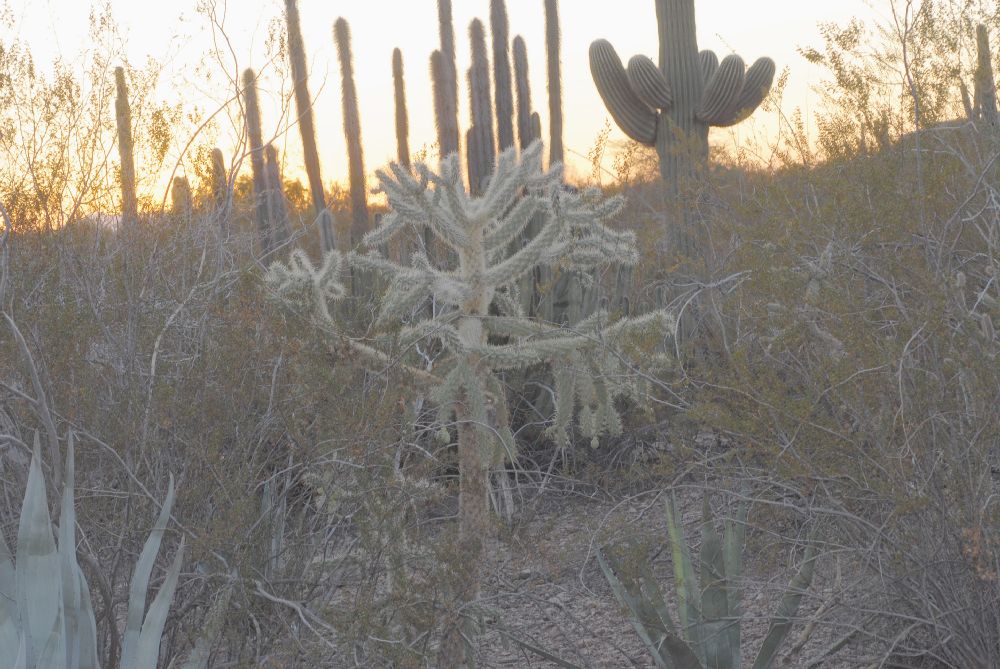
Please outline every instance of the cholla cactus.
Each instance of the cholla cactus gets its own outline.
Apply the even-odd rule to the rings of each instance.
[[[636,395],[636,385],[622,369],[621,356],[604,353],[609,347],[645,337],[672,333],[674,322],[661,310],[636,319],[610,321],[607,314],[599,311],[570,330],[524,317],[517,294],[518,282],[537,268],[559,265],[584,272],[606,263],[634,264],[638,258],[634,233],[611,230],[601,222],[621,209],[621,199],[602,200],[596,188],[578,193],[563,188],[561,165],[546,173],[541,168],[542,144],[537,142],[526,148],[519,162],[514,147],[500,155],[495,173],[481,197],[471,197],[465,190],[457,154],[445,159],[440,175],[419,163],[415,174],[397,165],[377,174],[391,210],[363,242],[374,250],[399,235],[430,230],[451,252],[456,264],[449,268],[434,268],[421,250],[414,253],[409,266],[400,265],[376,253],[327,254],[323,266],[315,269],[303,253],[293,255],[290,264],[274,263],[265,280],[282,300],[297,305],[309,304],[319,325],[380,369],[392,361],[392,348],[434,340],[445,353],[431,373],[414,365],[407,368],[417,382],[431,387],[430,396],[437,404],[442,427],[453,419],[457,426],[460,476],[459,529],[466,556],[477,565],[488,526],[488,472],[514,446],[501,372],[547,363],[556,369],[557,414],[550,431],[561,444],[568,445],[570,424],[578,403],[581,432],[594,439],[622,428],[613,400],[619,395]],[[388,281],[374,328],[385,336],[385,349],[347,337],[326,302],[346,293],[340,279],[345,266],[380,273]],[[472,568],[469,582],[456,584],[460,606],[478,597],[478,572]],[[453,659],[464,652],[460,634],[443,644],[441,666],[457,666]],[[511,244],[535,216],[541,221],[537,236],[516,251]],[[434,316],[420,307],[429,297],[436,303]]]
[[[0,657],[14,669],[98,669],[96,627],[89,588],[76,559],[74,495],[74,447],[71,433],[67,450],[65,478],[58,532],[58,549],[53,537],[40,461],[40,445],[36,437],[20,519],[15,563],[5,541],[0,533]],[[166,500],[140,556],[132,579],[120,666],[124,669],[156,669],[160,641],[182,562],[183,539],[164,582],[149,609],[145,611],[146,593],[155,559],[168,521],[173,500],[173,482],[171,478]]]

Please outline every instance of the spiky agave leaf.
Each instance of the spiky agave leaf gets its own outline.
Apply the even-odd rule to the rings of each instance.
[[[783,595],[777,611],[771,620],[767,634],[752,665],[753,669],[770,669],[777,658],[780,647],[789,633],[804,594],[810,585],[813,577],[817,555],[815,545],[811,540],[805,551],[802,564],[797,574],[792,579]]]

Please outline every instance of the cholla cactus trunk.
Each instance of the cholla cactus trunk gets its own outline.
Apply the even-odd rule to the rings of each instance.
[[[523,150],[536,139],[532,127],[532,109],[528,59],[525,40],[519,35],[514,38],[513,44],[514,77],[516,96],[516,112],[518,136],[520,146]]]
[[[171,210],[174,218],[186,224],[190,223],[192,219],[193,209],[192,193],[189,181],[186,177],[180,176],[173,179],[171,191]]]
[[[369,223],[369,212],[366,197],[365,174],[361,136],[361,123],[356,88],[354,80],[349,26],[346,20],[341,17],[335,23],[334,32],[341,72],[342,86],[342,100],[345,137],[348,149],[351,208],[351,244],[357,246],[368,229]]]
[[[475,150],[469,148],[469,156],[475,154],[480,163],[476,167],[476,179],[472,180],[473,166],[469,164],[470,189],[474,195],[481,193],[492,171],[496,156],[493,131],[494,121],[493,105],[490,87],[488,58],[483,24],[478,18],[471,22],[469,30],[472,56],[471,67],[468,74],[472,131],[475,136],[476,145]]]
[[[136,180],[134,160],[134,147],[131,123],[131,115],[127,84],[123,67],[117,67],[115,71],[116,93],[116,100],[115,104],[119,154],[120,158],[120,173],[122,196],[122,222],[126,225],[135,225],[138,220],[136,188]]]
[[[562,163],[564,159],[561,70],[560,54],[561,40],[558,10],[558,0],[545,0],[545,23],[546,37],[550,135],[549,148],[550,164]]]
[[[460,135],[458,116],[459,87],[451,0],[438,0],[438,10],[441,60],[439,71],[440,76],[435,75],[435,90],[441,89],[441,115],[438,119],[439,142],[441,159],[459,151]]]
[[[408,116],[406,100],[402,52],[398,47],[393,52],[392,61],[392,67],[394,87],[395,121],[397,144],[397,161],[403,166],[409,168],[411,164],[408,138],[409,134]]]
[[[254,199],[254,214],[260,240],[262,254],[269,254],[275,245],[271,233],[271,223],[268,216],[267,175],[266,177],[262,127],[255,73],[251,68],[243,72],[244,100],[248,142],[251,163]]]
[[[977,50],[978,60],[975,83],[978,102],[977,106],[983,120],[993,125],[998,123],[997,95],[989,43],[989,35],[986,25],[980,24],[977,27]]]
[[[265,148],[265,173],[267,181],[267,195],[268,217],[271,222],[272,236],[275,248],[287,243],[290,237],[290,229],[286,201],[283,189],[283,183],[281,175],[281,171],[276,148],[270,142]]]
[[[334,249],[335,241],[331,217],[327,209],[316,140],[313,106],[308,87],[308,75],[297,0],[286,0],[286,19],[288,50],[293,81],[298,124],[303,146],[303,156],[313,204],[314,214],[318,222],[321,245],[325,252]]]
[[[514,145],[515,141],[513,124],[514,110],[509,42],[509,25],[506,7],[504,0],[491,0],[491,24],[496,117],[497,121],[497,138],[498,148],[501,152]]]
[[[229,184],[229,179],[223,153],[220,148],[214,148],[211,153],[210,174],[212,198],[214,209],[214,214],[217,220],[223,239],[228,235],[229,220],[232,199]]]

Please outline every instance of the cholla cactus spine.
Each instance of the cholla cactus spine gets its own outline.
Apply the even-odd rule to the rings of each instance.
[[[286,0],[286,17],[288,50],[293,80],[298,124],[303,146],[303,156],[315,214],[318,221],[322,248],[326,251],[334,249],[334,237],[331,217],[327,209],[316,140],[312,101],[308,88],[308,75],[297,0]]]
[[[392,59],[392,67],[394,87],[395,121],[397,144],[397,159],[400,164],[407,168],[411,167],[408,138],[409,132],[408,115],[406,103],[405,84],[402,53],[397,47],[393,52]]]
[[[131,122],[131,113],[124,67],[116,67],[115,71],[116,93],[116,100],[115,104],[119,154],[120,158],[120,173],[122,196],[122,222],[127,225],[137,223],[138,219],[137,207],[136,180],[134,157],[134,146]]]
[[[348,152],[350,192],[352,214],[351,221],[351,243],[356,246],[369,228],[369,213],[366,196],[365,173],[361,135],[361,125],[357,94],[353,73],[350,31],[347,21],[341,17],[335,23],[334,32],[341,72],[343,119],[345,136]]]

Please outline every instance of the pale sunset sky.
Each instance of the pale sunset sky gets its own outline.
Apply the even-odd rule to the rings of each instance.
[[[316,99],[318,138],[325,182],[345,180],[346,160],[340,102],[340,76],[332,35],[333,22],[341,15],[350,23],[367,171],[371,172],[395,157],[391,55],[394,46],[403,49],[412,152],[435,140],[428,62],[431,51],[439,46],[436,0],[298,0],[310,68],[310,91]],[[210,112],[227,97],[227,79],[248,66],[269,71],[266,45],[269,28],[283,20],[283,0],[109,0],[129,62],[140,67],[150,59],[166,64],[165,77],[156,95],[167,102],[182,98]],[[811,89],[824,74],[806,62],[796,48],[822,45],[818,22],[844,23],[854,16],[868,22],[885,20],[889,0],[754,0],[696,0],[699,48],[712,48],[722,56],[735,51],[749,64],[762,54],[791,72],[782,110],[787,114],[800,107],[807,120],[820,101]],[[592,83],[588,62],[588,45],[597,38],[609,38],[624,60],[639,52],[657,58],[657,34],[653,0],[560,0],[565,136],[568,163],[579,173],[590,173],[584,158],[609,117]],[[89,47],[87,33],[91,3],[79,0],[8,0],[4,43],[15,37],[30,48],[39,65],[60,57],[72,63]],[[548,133],[543,0],[507,0],[511,36],[524,35],[529,51],[533,106],[542,115],[543,137]],[[460,73],[469,65],[467,29],[472,18],[481,17],[488,28],[489,0],[453,0]],[[195,66],[212,49],[213,29],[200,7],[213,4],[229,39],[224,66],[208,62],[200,73]],[[263,84],[265,136],[280,132],[278,81]],[[772,133],[778,125],[777,115],[758,112],[753,120],[736,128],[736,140],[748,133]],[[297,128],[277,143],[287,151],[286,174],[298,174],[301,153]],[[213,140],[232,147],[233,125],[224,117]],[[469,124],[462,90],[461,124]],[[612,122],[611,141],[625,139]]]

